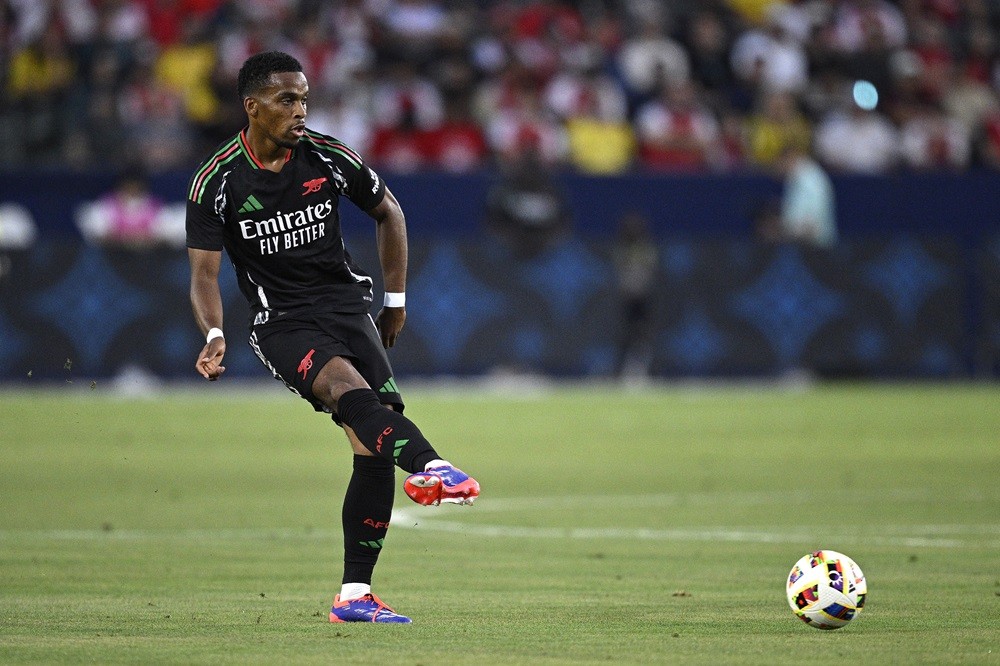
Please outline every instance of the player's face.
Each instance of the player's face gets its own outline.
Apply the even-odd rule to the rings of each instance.
[[[272,73],[269,85],[253,98],[254,103],[248,106],[251,119],[277,145],[293,149],[304,134],[307,111],[307,100],[309,89],[305,75],[299,72]]]

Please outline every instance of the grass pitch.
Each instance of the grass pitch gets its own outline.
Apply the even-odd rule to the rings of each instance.
[[[803,392],[756,388],[654,389],[629,394],[603,388],[546,391],[518,396],[406,389],[408,411],[441,452],[481,480],[483,495],[474,507],[418,508],[399,491],[396,512],[374,585],[386,601],[415,620],[410,626],[330,625],[326,616],[341,570],[340,504],[350,466],[349,447],[330,422],[274,384],[268,392],[241,393],[222,382],[205,390],[132,400],[83,389],[0,395],[0,662],[134,663],[615,663],[1000,663],[1000,391],[994,386],[831,386]],[[857,560],[869,579],[870,595],[865,611],[846,629],[822,633],[795,620],[784,599],[784,578],[796,558],[817,547],[841,550]]]

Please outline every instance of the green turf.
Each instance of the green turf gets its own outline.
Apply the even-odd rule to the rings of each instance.
[[[995,386],[832,386],[801,392],[761,388],[661,389],[624,393],[597,388],[531,393],[515,397],[465,391],[406,390],[409,412],[441,452],[477,476],[485,493],[475,507],[420,508],[401,495],[375,582],[382,597],[415,620],[413,626],[329,625],[328,602],[340,585],[339,511],[350,462],[349,447],[328,421],[280,389],[241,395],[222,382],[203,391],[144,400],[115,398],[100,387],[0,396],[0,663],[39,662],[158,663],[724,663],[1000,663],[1000,390]],[[820,633],[795,619],[784,600],[783,579],[798,556],[819,547],[844,551],[858,561],[870,581],[867,609],[844,630]]]

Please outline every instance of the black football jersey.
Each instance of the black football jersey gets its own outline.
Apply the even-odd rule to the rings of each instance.
[[[368,313],[373,298],[371,277],[354,264],[344,245],[338,211],[339,198],[346,197],[365,212],[380,204],[385,194],[385,185],[354,151],[334,138],[307,130],[278,174],[263,167],[249,149],[244,131],[226,142],[196,170],[188,186],[186,225],[187,247],[215,251],[225,249],[236,271],[240,289],[250,304],[254,324],[311,310],[350,313]]]

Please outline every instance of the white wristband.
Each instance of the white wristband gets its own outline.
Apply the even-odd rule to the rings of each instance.
[[[206,338],[206,343],[210,343],[213,339],[217,338],[224,337],[223,331],[219,328],[213,327],[208,332]]]
[[[405,306],[405,292],[385,292],[384,299],[384,307],[400,308]]]

